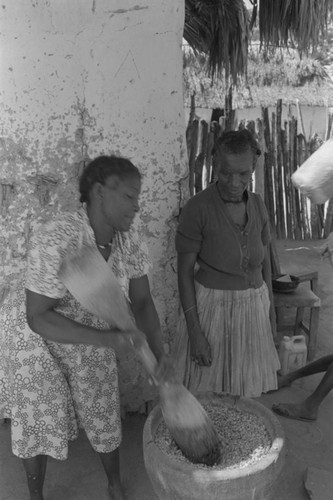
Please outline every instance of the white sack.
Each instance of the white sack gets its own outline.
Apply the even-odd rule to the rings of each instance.
[[[301,193],[307,196],[316,204],[321,204],[325,202],[333,196],[333,139],[329,139],[320,146],[300,167],[297,171],[292,174],[291,178],[293,183],[296,188],[300,189]]]

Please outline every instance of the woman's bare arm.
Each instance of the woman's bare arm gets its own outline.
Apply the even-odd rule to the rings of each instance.
[[[270,249],[268,244],[265,248],[265,257],[262,266],[262,271],[263,279],[267,285],[269,294],[270,302],[270,317],[272,332],[274,339],[275,339],[277,335],[276,328],[276,317],[274,303],[274,299],[272,287],[272,279],[271,266]]]
[[[197,253],[178,253],[178,285],[181,303],[185,316],[190,343],[192,357],[199,365],[208,366],[211,364],[212,356],[209,344],[204,335],[201,328],[199,317],[197,309],[194,275],[195,264],[197,259]]]
[[[99,347],[111,347],[116,349],[121,346],[123,338],[118,329],[106,330],[100,330],[81,324],[62,315],[54,310],[59,303],[58,299],[51,298],[31,291],[26,289],[27,320],[30,328],[47,340],[68,344],[87,344]]]
[[[190,337],[192,332],[199,328],[201,331],[197,309],[196,296],[194,280],[194,270],[197,257],[197,253],[178,253],[177,269],[178,277],[178,286],[181,304],[184,312]]]
[[[146,275],[139,278],[131,279],[129,287],[129,297],[131,302],[131,306],[137,326],[146,336],[150,347],[158,360],[165,354],[163,348],[160,323],[156,309],[151,294],[148,278]]]

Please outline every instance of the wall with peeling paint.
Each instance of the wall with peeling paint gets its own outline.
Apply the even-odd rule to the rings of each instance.
[[[25,265],[27,243],[32,226],[62,209],[72,209],[78,205],[77,178],[86,160],[103,153],[113,153],[128,157],[139,167],[144,177],[141,199],[141,218],[137,221],[149,246],[154,268],[150,281],[161,320],[166,346],[173,335],[177,305],[174,234],[183,189],[186,164],[182,91],[182,60],[181,45],[184,16],[184,0],[59,0],[52,2],[45,0],[3,0],[0,7],[0,124],[0,267],[2,287],[13,284]]]

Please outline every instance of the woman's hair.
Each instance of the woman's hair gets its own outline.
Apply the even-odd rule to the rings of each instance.
[[[238,154],[243,153],[250,148],[255,156],[261,156],[261,151],[257,142],[251,133],[248,130],[244,129],[243,130],[233,131],[224,132],[218,139],[214,148],[213,153],[215,156],[221,152],[228,154]]]
[[[85,168],[81,174],[79,182],[80,202],[82,203],[90,201],[89,197],[91,189],[95,183],[99,183],[105,185],[107,179],[111,176],[117,176],[122,181],[126,180],[133,177],[141,178],[141,175],[137,167],[133,165],[131,161],[125,158],[115,156],[111,155],[112,156],[100,156],[91,161]]]

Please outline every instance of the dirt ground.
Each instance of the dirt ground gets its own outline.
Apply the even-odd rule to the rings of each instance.
[[[333,395],[331,392],[323,403],[317,423],[308,423],[290,420],[278,417],[285,431],[287,452],[286,461],[274,500],[306,500],[310,498],[304,487],[304,479],[307,469],[333,472]],[[82,433],[79,439],[71,445],[69,459],[65,462],[49,461],[45,484],[45,500],[107,500],[106,489],[106,481],[99,459],[91,449],[85,437]],[[333,352],[333,270],[328,262],[320,259],[319,251],[322,241],[303,242],[284,241],[278,243],[278,250],[282,271],[295,274],[317,270],[319,274],[319,294],[321,302],[318,344],[316,358]],[[121,462],[123,479],[129,500],[158,500],[144,469],[142,446],[142,432],[145,421],[144,415],[127,415],[123,423],[124,438],[121,447]],[[10,426],[0,424],[0,500],[24,500],[28,498],[24,472],[19,460],[12,455],[10,448]],[[321,377],[320,374],[295,382],[292,387],[262,396],[259,401],[270,408],[272,404],[281,401],[295,402],[300,401],[314,389]],[[311,496],[315,500],[331,500],[333,497]]]

